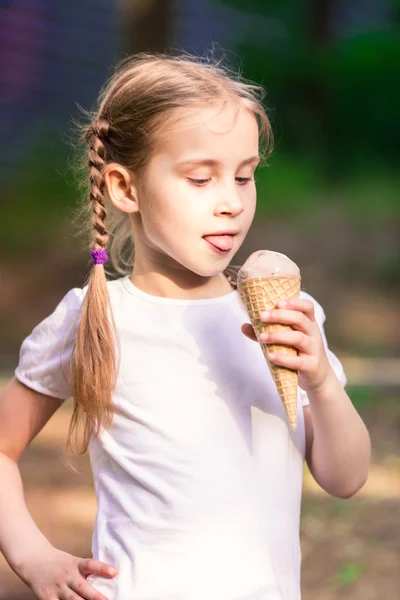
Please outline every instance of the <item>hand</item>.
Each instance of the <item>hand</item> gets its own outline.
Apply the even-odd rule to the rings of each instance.
[[[37,600],[109,600],[86,581],[86,577],[91,574],[99,575],[111,578],[117,574],[116,567],[91,558],[79,558],[57,549],[50,545],[43,551],[38,549],[32,558],[26,561],[18,574],[32,590]]]
[[[308,393],[318,391],[333,373],[327,356],[319,327],[315,319],[313,302],[305,299],[291,299],[278,303],[276,308],[266,313],[260,312],[260,320],[265,323],[280,323],[290,325],[294,330],[273,331],[261,334],[259,342],[270,344],[279,344],[296,347],[298,356],[287,356],[280,353],[269,354],[268,358],[272,363],[298,371],[300,387]],[[254,341],[258,341],[251,323],[245,323],[241,329],[244,334]]]

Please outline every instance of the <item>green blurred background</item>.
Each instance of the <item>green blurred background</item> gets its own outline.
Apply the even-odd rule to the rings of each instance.
[[[87,249],[70,222],[80,193],[71,168],[73,157],[72,119],[80,118],[79,106],[90,110],[101,86],[120,56],[146,50],[225,54],[227,63],[240,69],[245,76],[265,86],[276,146],[268,166],[257,170],[258,206],[255,223],[234,262],[242,262],[253,249],[271,248],[289,255],[301,268],[304,286],[323,306],[327,315],[326,330],[331,348],[341,357],[349,379],[349,393],[371,431],[374,463],[368,485],[351,501],[336,501],[317,489],[306,472],[302,526],[304,600],[399,598],[400,583],[398,564],[400,553],[400,360],[399,265],[400,181],[399,160],[400,108],[400,0],[135,0],[69,0],[18,0],[2,2],[0,17],[3,60],[0,112],[2,192],[0,250],[0,370],[7,381],[16,365],[20,344],[36,323],[50,313],[69,288],[83,285],[89,265]],[[89,553],[93,511],[93,493],[87,462],[79,479],[65,469],[60,477],[59,466],[70,408],[68,404],[26,452],[21,464],[26,480],[28,503],[46,533],[69,551]],[[5,565],[0,564],[0,599],[31,598]],[[42,512],[47,492],[74,506],[87,506],[86,519],[72,511],[50,517]],[[35,472],[35,457],[41,460],[41,474]],[[77,536],[68,535],[76,521]]]

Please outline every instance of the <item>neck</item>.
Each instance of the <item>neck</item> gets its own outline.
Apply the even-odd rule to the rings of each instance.
[[[149,294],[160,297],[180,299],[201,299],[217,297],[225,295],[233,291],[233,289],[227,278],[222,273],[212,277],[201,277],[193,273],[189,277],[186,272],[185,278],[155,271],[142,271],[135,265],[130,280],[136,287]]]

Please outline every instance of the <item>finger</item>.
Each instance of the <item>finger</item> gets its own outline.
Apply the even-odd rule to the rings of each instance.
[[[250,339],[254,341],[257,341],[257,337],[256,336],[253,328],[251,324],[250,323],[246,323],[241,326],[241,330],[244,335]]]
[[[60,600],[82,600],[82,598],[86,598],[76,593],[71,589],[66,587],[65,591],[60,592],[59,596]]]
[[[104,595],[99,592],[93,587],[92,587],[90,583],[84,579],[82,579],[70,584],[71,593],[75,593],[78,594],[78,598],[83,598],[86,600],[109,600]]]
[[[311,321],[315,321],[315,308],[314,303],[310,300],[303,299],[297,298],[290,298],[292,299],[283,300],[277,303],[277,308],[287,308],[300,311],[304,313]]]
[[[260,313],[260,320],[265,323],[277,323],[290,325],[296,329],[309,334],[311,329],[312,324],[309,318],[302,312],[296,310],[282,309],[273,309],[270,311],[264,311]]]
[[[312,346],[312,342],[309,336],[300,331],[292,330],[276,330],[260,334],[260,342],[270,344],[278,344],[295,347],[300,351],[306,353],[310,353]]]
[[[285,355],[281,353],[277,352],[268,353],[268,360],[273,363],[277,365],[282,366],[295,371],[301,371],[304,369],[305,363],[303,356],[297,356]]]
[[[78,564],[78,568],[81,574],[85,576],[91,574],[96,574],[108,577],[114,577],[117,573],[117,569],[113,566],[102,562],[97,560],[88,558],[80,560]]]

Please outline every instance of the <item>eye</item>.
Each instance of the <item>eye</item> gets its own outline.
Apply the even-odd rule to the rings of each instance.
[[[199,186],[203,186],[210,181],[210,178],[202,179],[198,179],[188,178],[190,182],[194,184]]]
[[[250,181],[254,181],[254,179],[252,178],[236,177],[236,180],[239,184],[243,185]]]

